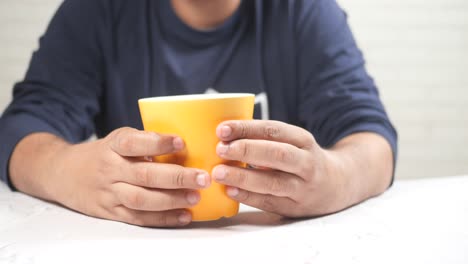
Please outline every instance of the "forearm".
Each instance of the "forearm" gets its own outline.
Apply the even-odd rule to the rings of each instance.
[[[54,135],[47,133],[35,133],[27,136],[18,143],[13,152],[9,164],[9,173],[11,181],[16,189],[27,194],[47,200],[55,201],[52,183],[54,183],[52,178],[55,173],[57,163],[56,159],[60,156],[59,152],[69,144],[62,139]]]
[[[393,157],[392,150],[389,143],[381,136],[374,133],[363,132],[354,134],[344,138],[335,144],[329,151],[333,159],[335,160],[334,177],[340,193],[341,207],[345,208],[382,193],[387,189],[390,184],[393,173]]]

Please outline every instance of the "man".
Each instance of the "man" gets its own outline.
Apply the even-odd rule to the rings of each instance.
[[[227,185],[227,194],[234,199],[257,208],[289,217],[309,217],[336,212],[383,192],[391,185],[396,148],[396,134],[385,112],[372,79],[366,73],[362,56],[355,43],[346,21],[346,16],[333,0],[290,1],[192,0],[67,0],[58,10],[33,57],[24,81],[16,85],[13,100],[0,120],[0,158],[1,178],[13,188],[36,197],[55,202],[88,215],[145,226],[178,226],[190,223],[191,216],[187,209],[199,201],[198,190],[209,186],[212,180]],[[221,158],[253,164],[254,168],[247,169],[221,165],[209,172],[167,164],[149,162],[143,157],[160,155],[180,151],[184,148],[184,141],[176,135],[165,135],[141,131],[137,100],[144,97],[205,92],[213,89],[219,92],[248,92],[267,96],[269,120],[227,121],[220,124],[216,132],[220,142],[216,151]],[[98,140],[83,143],[93,133],[97,133]]]

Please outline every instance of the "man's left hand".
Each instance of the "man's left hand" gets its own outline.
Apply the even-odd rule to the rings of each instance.
[[[319,146],[311,133],[299,127],[276,121],[248,120],[250,121],[227,121],[220,124],[216,132],[220,140],[216,150],[218,155],[223,159],[239,161],[251,165],[245,168],[222,165],[215,166],[212,173],[214,180],[227,186],[226,192],[233,199],[245,204],[267,211],[290,217],[305,217],[328,214],[338,211],[347,206],[344,177],[343,178],[337,155]]]

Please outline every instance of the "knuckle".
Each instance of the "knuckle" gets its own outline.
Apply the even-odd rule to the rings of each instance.
[[[163,213],[157,213],[152,217],[153,225],[160,226],[168,226],[169,224],[169,222],[167,214]]]
[[[184,168],[182,167],[178,167],[174,170],[173,179],[173,185],[177,187],[184,187],[186,183],[184,173]]]
[[[130,224],[138,226],[144,226],[146,225],[145,222],[140,215],[133,215],[129,217],[126,222],[128,222]]]
[[[120,137],[121,137],[121,135],[125,130],[126,132],[126,128],[121,128],[119,129],[113,130],[107,137],[108,139],[113,141]]]
[[[170,196],[167,200],[167,209],[172,209],[177,208],[178,203],[178,199],[174,196]],[[185,192],[183,193],[187,193],[189,192]]]
[[[151,142],[151,144],[146,144],[147,149],[148,147],[148,152],[152,151],[154,149],[166,149],[170,147],[172,147],[172,141],[164,140],[165,139],[158,134],[153,132],[145,132],[146,134],[146,138],[148,142]]]
[[[243,169],[238,169],[237,174],[235,179],[239,185],[240,186],[248,186],[248,178],[245,170]],[[226,172],[226,174],[229,174],[229,169],[227,169]]]
[[[132,129],[127,127],[122,127],[124,128],[117,129],[110,133],[108,137],[114,144],[117,148],[117,143],[118,143],[120,139],[125,137],[129,134]]]
[[[241,194],[239,195],[238,195],[237,199],[241,201],[247,202],[247,203],[251,201],[251,193],[248,191],[244,191],[239,193]]]
[[[134,193],[129,194],[126,199],[126,201],[131,208],[142,208],[145,204],[145,199],[142,193],[138,192],[134,192]]]
[[[317,180],[317,176],[315,172],[314,174],[314,169],[313,165],[308,164],[304,164],[306,165],[301,166],[298,172],[298,174],[307,179],[311,181],[311,182],[315,182]]]
[[[135,147],[135,141],[133,136],[127,135],[126,136],[120,137],[118,138],[117,143],[117,148],[122,151],[127,153],[131,153]]]
[[[199,186],[197,182],[197,177],[199,174],[199,172],[198,171],[185,168],[184,171],[184,184],[186,184],[185,188],[199,188]]]
[[[249,155],[249,148],[247,144],[245,142],[243,145],[242,151],[243,149],[242,153],[242,157],[248,157]]]
[[[149,170],[147,166],[137,166],[135,170],[135,180],[138,185],[143,186],[154,186],[156,185],[153,180],[153,179],[150,175],[150,174]]]
[[[277,194],[279,195],[285,193],[286,191],[284,187],[285,187],[280,178],[281,177],[275,176],[271,178],[271,179],[269,182],[268,189],[271,194]]]
[[[316,162],[314,158],[308,158],[303,161],[300,167],[299,165],[299,167],[298,174],[307,179],[313,182],[315,182],[317,179],[317,174],[315,173],[316,167]]]
[[[278,195],[285,196],[283,197],[297,198],[302,195],[300,191],[301,185],[300,178],[299,180],[296,176],[292,176],[285,179],[282,181],[282,185],[281,188],[278,192]],[[303,199],[298,199],[301,200]]]
[[[186,198],[191,191],[187,190],[183,190],[185,191],[179,192],[176,193],[178,194],[169,196],[165,201],[165,205],[163,205],[164,209],[169,210],[186,207],[190,206]]]
[[[236,149],[241,158],[245,158],[249,156],[250,152],[250,150],[248,144],[244,141],[239,141],[232,144],[235,150]]]
[[[161,137],[158,133],[149,131],[143,131],[143,132],[145,136],[146,137],[150,140],[152,141],[159,142],[161,138]]]
[[[144,226],[145,222],[143,218],[141,213],[137,211],[129,210],[125,208],[120,208],[114,212],[115,217],[114,218],[115,220],[138,226]]]
[[[308,131],[302,128],[302,134],[304,134],[300,137],[305,139],[304,140],[303,147],[301,148],[308,149],[312,149],[316,146],[318,145],[314,136]]]
[[[283,148],[275,148],[270,151],[270,152],[273,157],[273,160],[277,161],[281,163],[287,163],[294,160],[293,159],[292,155],[293,156],[292,152],[287,149]]]
[[[285,189],[286,189],[288,193],[293,195],[297,193],[301,185],[299,178],[298,180],[295,176],[286,180]]]
[[[265,139],[269,139],[272,140],[277,138],[280,137],[280,130],[279,128],[274,126],[268,125],[263,128],[263,136]]]
[[[240,137],[243,138],[247,138],[249,134],[249,130],[250,130],[248,125],[244,122],[240,122],[239,124],[240,130]]]
[[[276,206],[276,204],[273,200],[271,195],[264,195],[261,201],[261,208],[262,208],[266,211],[272,212],[276,211],[277,204]]]

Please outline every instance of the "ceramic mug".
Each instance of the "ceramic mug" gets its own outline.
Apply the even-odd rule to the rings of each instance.
[[[255,96],[251,94],[232,93],[226,94],[204,94],[169,96],[146,98],[138,100],[141,117],[145,131],[151,131],[164,134],[171,134],[179,136],[185,141],[185,149],[178,153],[154,157],[155,162],[178,164],[182,166],[202,169],[210,173],[215,166],[221,164],[227,164],[235,166],[246,166],[243,163],[223,160],[216,155],[216,147],[219,141],[216,135],[216,127],[222,122],[228,120],[245,120],[252,119],[254,106]],[[200,190],[201,201],[190,209],[193,221],[205,221],[214,220],[224,217],[232,217],[238,213],[239,203],[228,197],[224,186],[213,181],[209,188]]]

